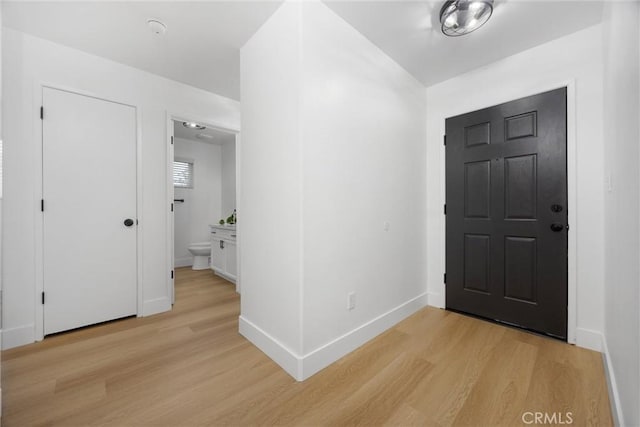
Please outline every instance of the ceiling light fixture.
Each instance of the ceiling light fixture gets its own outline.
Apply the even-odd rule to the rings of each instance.
[[[155,19],[149,19],[148,18],[147,23],[153,34],[156,35],[161,36],[165,34],[167,30],[167,28],[166,24],[165,24],[159,20]]]
[[[196,133],[196,138],[200,139],[209,140],[213,140],[214,138],[214,136],[212,135],[202,133],[198,133],[197,135]]]
[[[476,30],[486,23],[491,16],[493,11],[493,0],[449,0],[444,3],[440,13],[441,30],[445,35],[453,37],[464,35],[472,32]]]
[[[183,122],[183,126],[189,129],[202,130],[206,129],[206,127],[202,125],[195,122]]]

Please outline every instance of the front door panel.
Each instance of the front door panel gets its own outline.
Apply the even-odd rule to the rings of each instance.
[[[446,199],[447,205],[446,228],[447,281],[446,302],[447,308],[505,322],[565,339],[567,328],[567,232],[566,89],[564,88],[446,119]]]

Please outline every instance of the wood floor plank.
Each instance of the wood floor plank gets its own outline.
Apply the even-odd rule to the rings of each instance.
[[[302,383],[298,383],[238,333],[239,299],[234,285],[208,271],[195,271],[184,268],[176,270],[176,304],[171,312],[143,318],[128,318],[46,338],[43,342],[5,351],[2,356],[3,426],[108,426],[277,425],[304,426],[327,425],[443,426],[454,425],[521,425],[524,411],[572,412],[575,425],[612,426],[612,421],[601,355],[561,342],[435,308],[425,308]]]
[[[517,425],[522,415],[522,408],[526,406],[526,398],[538,349],[532,345],[511,339],[505,334],[488,361],[464,403],[453,424],[460,425],[474,425],[479,418],[491,425]]]

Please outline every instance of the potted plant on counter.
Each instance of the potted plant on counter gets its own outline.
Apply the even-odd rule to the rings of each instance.
[[[237,221],[236,214],[236,210],[234,209],[232,214],[228,217],[226,219],[220,219],[219,222],[220,225],[225,225],[225,223],[228,225],[235,225]]]

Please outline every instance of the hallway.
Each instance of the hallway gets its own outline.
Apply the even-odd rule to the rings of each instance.
[[[177,269],[176,304],[171,312],[145,318],[130,318],[47,338],[42,342],[5,351],[2,355],[3,426],[64,425],[334,425],[522,425],[523,413],[540,411],[565,417],[569,411],[575,425],[612,425],[601,354],[553,340],[430,307],[424,309],[303,383],[298,383],[238,333],[239,297],[233,285],[207,271],[197,271]]]

